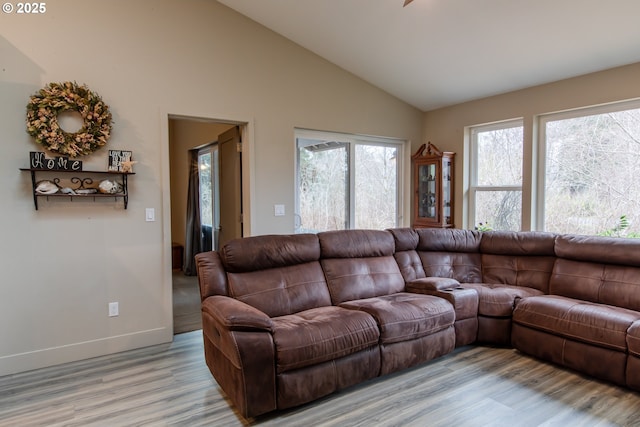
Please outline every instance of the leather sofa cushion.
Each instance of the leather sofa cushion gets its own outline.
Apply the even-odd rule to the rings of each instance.
[[[460,229],[416,228],[419,238],[417,249],[419,251],[452,252],[470,253],[474,252],[478,253],[480,248],[481,238],[481,233],[476,231]]]
[[[478,314],[493,317],[509,317],[512,315],[516,300],[522,298],[540,295],[544,294],[540,291],[532,288],[499,284],[490,284],[464,283],[462,287],[474,289],[478,292],[479,299],[478,308]]]
[[[416,249],[419,241],[419,236],[415,229],[407,227],[402,228],[393,228],[388,230],[392,235],[394,239],[396,252],[407,251]]]
[[[392,256],[395,251],[395,245],[393,236],[389,232],[381,230],[343,230],[322,232],[318,234],[319,243],[321,248],[321,258],[356,258],[371,257]]]
[[[482,282],[481,257],[481,253],[443,252],[417,251],[423,265],[424,272],[427,277],[431,276],[452,278],[457,280],[461,283],[477,283]]]
[[[227,274],[228,280],[229,296],[244,302],[254,307],[272,317],[281,316],[318,307],[331,305],[329,291],[319,261],[302,264],[277,268],[266,269],[261,271]]]
[[[422,269],[415,267],[415,259],[400,259],[399,264],[406,281],[411,281],[419,278],[432,276],[452,278],[462,282],[482,282],[480,250],[481,234],[477,231],[458,229],[449,229],[423,228],[414,230],[418,237],[416,251],[422,265]],[[408,247],[410,240],[410,236],[400,240],[404,233],[397,233],[396,242],[401,248]]]
[[[480,253],[489,254],[515,256],[555,256],[555,242],[557,234],[545,232],[527,231],[516,232],[512,231],[492,231],[481,233]]]
[[[393,256],[380,256],[380,257],[323,259],[321,262],[331,297],[332,304],[337,305],[346,301],[368,298],[400,292],[404,290],[405,283],[398,266]]]
[[[615,264],[640,267],[640,240],[610,237],[575,235],[559,235],[556,240],[555,247],[556,256],[566,259],[599,263]]]
[[[636,321],[631,325],[627,331],[627,344],[629,353],[637,357],[640,357],[640,321]]]
[[[511,256],[505,255],[482,254],[482,282],[489,283],[503,284],[533,288],[539,290],[544,293],[548,293],[549,280],[554,267],[555,257],[543,256],[521,256],[515,255]]]
[[[394,253],[394,256],[404,280],[408,283],[414,280],[422,278],[426,276],[421,260],[418,254],[415,250],[407,250]]]
[[[375,319],[365,312],[350,310],[334,306],[329,306],[303,311],[295,314],[272,318],[274,332],[273,337],[276,349],[277,371],[279,373],[317,364],[346,356],[378,344],[380,335]]]
[[[640,319],[640,312],[558,296],[552,295],[545,295],[521,299],[517,304],[513,316],[513,322],[565,338],[619,351],[627,351],[627,331],[632,323]]]
[[[201,299],[203,302],[208,296],[219,295],[228,295],[228,287],[226,273],[223,266],[218,252],[211,251],[195,254],[196,267]]]
[[[404,293],[394,294],[342,303],[339,307],[366,312],[375,318],[380,328],[380,343],[385,344],[411,340],[435,333],[453,325],[455,318],[455,313],[452,305],[444,299],[427,295]]]
[[[640,268],[590,262],[586,262],[563,259],[557,259],[550,281],[549,293],[577,299],[616,306],[640,311]],[[600,251],[605,252],[601,246]]]
[[[295,265],[320,260],[320,248],[318,237],[313,234],[295,234],[293,235],[264,235],[232,240],[223,246],[219,251],[221,260],[227,272],[243,272],[258,271],[273,268]]]

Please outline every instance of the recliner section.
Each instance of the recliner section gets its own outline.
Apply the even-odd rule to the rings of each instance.
[[[515,306],[513,318],[513,346],[521,351],[614,383],[640,389],[638,365],[638,339],[640,326],[640,240],[585,236],[557,235],[555,247],[556,258],[549,281],[549,294],[525,299]]]

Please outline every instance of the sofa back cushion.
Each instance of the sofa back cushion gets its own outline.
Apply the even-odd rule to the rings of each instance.
[[[490,284],[505,284],[515,286],[523,286],[533,288],[548,294],[549,281],[556,259],[554,250],[556,235],[551,233],[539,232],[520,232],[496,231],[482,233],[480,248],[482,255],[482,282]]]
[[[477,231],[458,229],[426,229],[416,229],[419,239],[416,250],[421,261],[426,277],[434,276],[439,277],[453,278],[462,283],[478,283],[482,281],[480,248],[481,236]]]
[[[336,305],[342,302],[391,294],[404,291],[404,281],[394,257],[394,240],[390,232],[377,230],[342,230],[318,233],[321,250],[321,263],[327,281],[332,303]]]
[[[395,251],[394,256],[404,279],[408,283],[417,279],[426,277],[421,260],[416,250],[419,240],[418,233],[412,228],[395,228],[387,230],[393,235],[395,246]]]
[[[607,237],[576,235],[559,235],[555,242],[555,252],[558,257],[572,260],[601,263],[640,267],[640,239],[632,239]]]
[[[640,311],[640,267],[628,267],[617,265],[558,259],[556,262],[550,282],[550,293],[557,295],[599,303]]]
[[[558,257],[550,281],[549,293],[553,294],[640,311],[640,240],[586,236],[565,235],[557,237],[555,250]]]
[[[227,273],[227,287],[230,296],[244,302],[273,317],[291,314],[313,308],[331,305],[328,289],[320,263],[320,245],[316,235],[308,234],[296,235],[267,235],[234,240],[226,244],[220,251],[220,259]]]

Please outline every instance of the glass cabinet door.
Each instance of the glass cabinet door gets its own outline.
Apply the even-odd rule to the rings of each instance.
[[[438,173],[436,163],[427,163],[419,166],[419,195],[418,199],[419,203],[419,211],[418,215],[423,218],[436,220],[437,216],[437,180]]]

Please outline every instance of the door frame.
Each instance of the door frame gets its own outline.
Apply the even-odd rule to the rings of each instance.
[[[173,339],[173,319],[171,247],[171,210],[169,126],[169,119],[180,119],[234,124],[240,127],[243,147],[242,152],[242,192],[243,214],[243,236],[250,236],[254,227],[254,208],[253,203],[255,186],[253,173],[254,169],[254,120],[250,118],[229,118],[225,115],[208,112],[176,112],[167,110],[160,111],[160,127],[161,193],[162,242],[162,272],[164,296],[163,300],[166,330],[170,332],[171,340]]]

